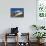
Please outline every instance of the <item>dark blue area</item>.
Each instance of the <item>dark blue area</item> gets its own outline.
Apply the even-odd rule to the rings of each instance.
[[[11,8],[11,13],[15,13],[17,10],[21,10],[19,11],[24,12],[24,8]]]

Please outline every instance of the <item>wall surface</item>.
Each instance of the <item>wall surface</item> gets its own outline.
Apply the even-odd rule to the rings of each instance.
[[[19,32],[26,32],[24,33],[29,32],[31,37],[32,35],[32,30],[30,26],[33,24],[36,24],[36,0],[1,0],[0,3],[0,34],[2,34],[6,32],[10,32],[9,28],[13,27],[17,27],[15,26],[19,27]],[[24,8],[24,18],[11,18],[10,15],[10,8]],[[1,38],[1,37],[0,36],[0,38]]]

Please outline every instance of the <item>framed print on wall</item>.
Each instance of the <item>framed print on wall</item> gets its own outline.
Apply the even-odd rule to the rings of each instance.
[[[24,8],[11,8],[11,17],[24,17]]]
[[[44,17],[42,18],[46,17],[46,0],[37,0],[37,15],[40,17],[38,18]]]

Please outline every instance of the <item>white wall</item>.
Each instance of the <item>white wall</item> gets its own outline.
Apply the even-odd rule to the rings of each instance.
[[[0,34],[1,34],[7,31],[8,32],[10,30],[6,30],[9,28],[18,26],[19,27],[19,31],[22,32],[30,32],[30,35],[32,35],[32,31],[30,27],[32,24],[36,24],[36,0],[1,0],[0,3]],[[20,7],[24,8],[24,18],[11,18],[10,15],[10,8],[20,8],[18,7],[22,8]]]

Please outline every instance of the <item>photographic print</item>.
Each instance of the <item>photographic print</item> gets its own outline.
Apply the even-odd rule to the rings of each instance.
[[[11,17],[24,17],[24,8],[11,8]]]

